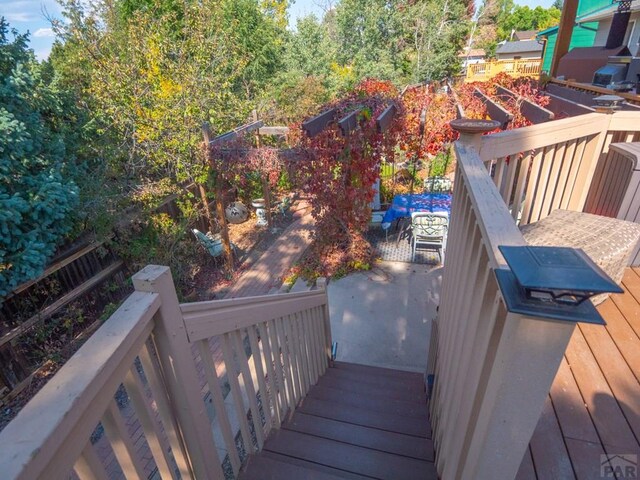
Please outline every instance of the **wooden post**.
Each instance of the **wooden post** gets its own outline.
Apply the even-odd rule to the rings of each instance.
[[[221,173],[216,171],[215,195],[216,211],[220,228],[220,233],[223,247],[225,254],[226,264],[228,272],[232,272],[234,269],[234,258],[231,246],[224,208],[223,195],[223,181]],[[209,150],[209,146],[211,141],[211,134],[209,125],[206,121],[202,126],[206,152],[206,157],[210,162],[212,161]]]
[[[200,195],[204,210],[205,218],[206,216],[209,226],[209,231],[213,232],[215,228],[215,223],[211,214],[211,210],[210,209],[206,191],[203,185],[197,182],[197,186],[199,190]]]
[[[195,478],[220,479],[224,477],[213,438],[210,420],[202,397],[194,360],[185,327],[176,292],[169,267],[149,265],[132,277],[135,291],[156,293],[160,296],[161,304],[156,319],[156,326],[153,332],[153,338],[171,404],[178,419],[179,428]]]
[[[269,179],[262,178],[263,199],[265,200],[265,204],[267,223],[270,228],[272,226],[271,205],[270,192]],[[261,141],[260,137],[259,130],[257,130],[255,135],[256,147],[259,148],[261,147]],[[257,110],[253,109],[253,116],[254,122],[258,122],[258,115]]]
[[[332,355],[332,341],[331,328],[329,306],[328,308],[329,302],[328,297],[327,280],[324,276],[317,279],[316,284],[319,289],[324,291],[326,299],[326,301],[323,307],[324,322],[325,342],[325,349],[328,360],[331,361]]]
[[[234,258],[229,237],[228,227],[225,214],[223,198],[224,194],[223,185],[223,179],[221,173],[217,171],[216,176],[216,183],[215,194],[216,210],[220,227],[221,238],[226,260],[226,264],[228,272],[232,272],[234,269]]]
[[[578,5],[578,0],[564,0],[560,23],[551,65],[549,74],[552,78],[557,76],[557,71],[560,59],[569,51],[570,44],[576,17]]]

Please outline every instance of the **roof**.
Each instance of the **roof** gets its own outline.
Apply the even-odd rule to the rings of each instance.
[[[556,33],[559,28],[558,24],[557,26],[550,27],[537,33],[536,38],[545,37],[553,33]]]
[[[464,51],[458,54],[458,57],[467,57],[467,56],[471,57],[478,56],[482,57],[486,56],[486,53],[484,49],[472,49],[469,51]]]
[[[514,33],[514,37],[513,39],[517,41],[524,41],[534,39],[536,35],[536,31],[534,30],[528,30],[526,31],[517,31]]]
[[[614,4],[594,11],[584,15],[577,19],[581,22],[599,21],[605,19],[612,18],[618,7],[618,3],[614,3]],[[640,1],[632,1],[631,6],[631,12],[635,12],[640,11]]]
[[[527,40],[525,41],[519,41],[507,42],[497,48],[496,53],[499,54],[514,54],[526,52],[542,52],[543,46],[535,40]]]

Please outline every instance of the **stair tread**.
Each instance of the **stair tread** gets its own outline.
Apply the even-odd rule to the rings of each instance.
[[[269,451],[263,451],[259,455],[262,457],[293,465],[299,466],[309,470],[313,470],[332,475],[341,479],[356,480],[370,480],[370,477],[366,477],[364,476],[322,465],[297,458]],[[304,477],[298,479],[303,480]],[[239,479],[244,480],[244,478]]]
[[[336,403],[332,401],[328,401],[308,396],[303,400],[298,408],[299,411],[308,414],[363,426],[373,428],[425,438],[429,438],[431,430],[430,425],[426,418],[423,420],[412,417],[405,416],[384,412],[379,412],[356,406],[341,404],[336,409]]]
[[[286,457],[281,460],[274,459],[263,455],[251,456],[245,471],[240,475],[240,479],[245,480],[296,480],[300,479],[317,480],[341,480],[345,477],[335,475],[299,465],[294,464],[286,461]]]
[[[383,480],[424,479],[438,479],[433,463],[360,447],[285,429],[281,429],[274,432],[264,446],[265,450],[297,458],[361,475],[369,476]]]
[[[342,442],[349,444],[427,461],[434,461],[434,456],[433,442],[429,439],[424,439],[398,433],[346,423],[326,418],[309,415],[298,411],[294,415],[292,419],[282,426],[283,428]]]
[[[426,403],[426,393],[424,390],[400,388],[394,388],[390,386],[383,387],[357,379],[333,374],[334,369],[327,369],[327,372],[319,380],[317,384],[341,390],[365,394],[373,396],[377,398],[391,398],[399,400],[424,404]]]
[[[310,397],[333,402],[340,405],[346,405],[364,408],[375,411],[410,417],[414,417],[419,421],[427,421],[427,414],[426,403],[420,403],[388,398],[376,398],[363,393],[336,389],[323,385],[316,385],[308,392]]]
[[[401,377],[392,377],[385,375],[377,375],[370,373],[360,372],[336,368],[328,368],[325,375],[334,378],[341,378],[371,385],[381,388],[393,388],[408,392],[424,392],[424,382],[416,382],[411,380],[407,380]]]
[[[379,367],[361,364],[346,362],[334,361],[333,366],[334,368],[378,375],[383,375],[402,378],[424,384],[424,376],[420,373],[384,367]]]

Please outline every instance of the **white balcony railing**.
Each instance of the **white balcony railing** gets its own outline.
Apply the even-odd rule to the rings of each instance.
[[[104,452],[111,449],[117,462],[115,474],[120,470],[126,478],[148,478],[139,450],[140,444],[147,444],[161,478],[204,479],[223,479],[222,462],[227,455],[234,474],[238,473],[243,455],[260,449],[270,429],[279,427],[287,412],[298,402],[327,367],[331,342],[325,290],[179,305],[169,268],[149,265],[133,277],[136,291],[124,303],[23,409],[0,435],[0,470],[4,479],[66,479],[74,472],[81,480],[111,478],[115,472],[105,468]],[[144,434],[137,437],[114,398],[122,383]],[[199,355],[206,380],[205,395],[210,395],[214,409],[207,408],[194,360],[194,350]],[[225,358],[217,371],[209,341],[217,336]],[[109,447],[98,449],[91,437],[98,424],[102,425]],[[237,447],[233,425],[239,425],[244,450]],[[222,377],[227,378],[231,395],[224,399]]]

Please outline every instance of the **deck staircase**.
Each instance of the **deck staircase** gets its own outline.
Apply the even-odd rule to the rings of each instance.
[[[422,374],[339,362],[334,363],[300,402],[292,416],[268,437],[261,452],[252,456],[239,476],[240,480],[288,480],[309,479],[316,480],[373,478],[394,480],[411,479],[437,479],[430,425],[427,416],[427,401]]]

